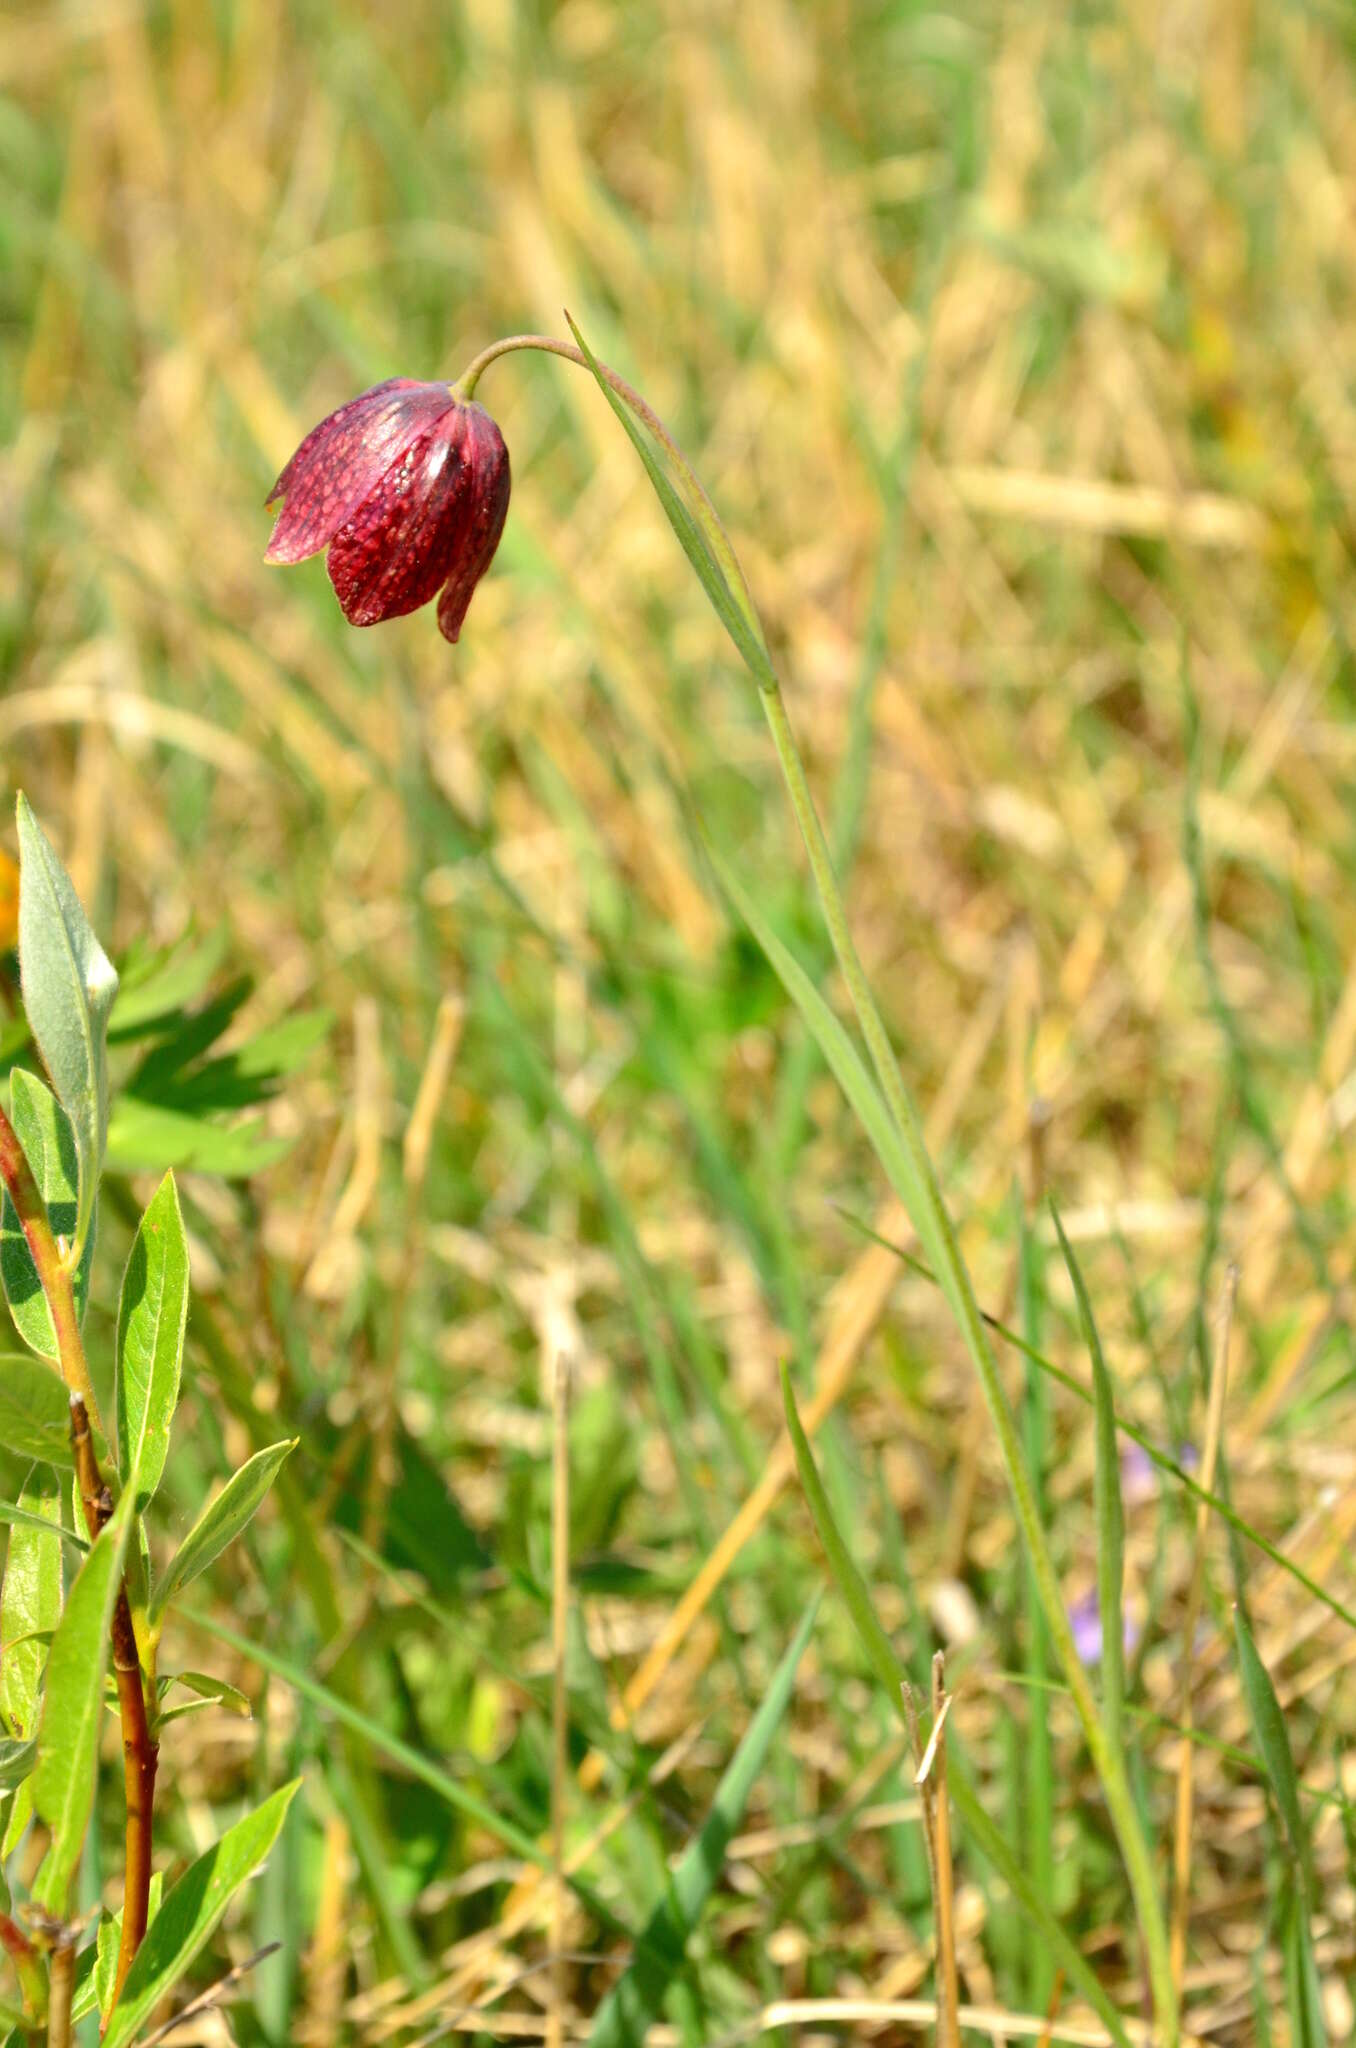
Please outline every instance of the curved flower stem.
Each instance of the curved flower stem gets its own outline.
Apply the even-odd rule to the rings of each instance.
[[[598,361],[597,371],[666,453],[700,517],[706,539],[756,640],[765,647],[761,623],[750,591],[725,528],[699,477],[661,419],[633,387],[610,367]],[[549,353],[589,370],[589,360],[576,345],[546,336],[525,334],[504,338],[481,351],[452,389],[457,396],[469,403],[483,370],[504,354],[525,350]]]
[[[914,1225],[925,1244],[979,1377],[1008,1476],[1010,1492],[1047,1622],[1119,1842],[1142,1936],[1161,2048],[1177,2048],[1179,2017],[1165,1919],[1156,1884],[1153,1857],[1138,1817],[1122,1754],[1109,1735],[1075,1644],[1027,1461],[966,1264],[925,1143],[921,1123],[857,953],[827,842],[753,599],[722,523],[689,462],[650,407],[613,371],[578,348],[549,337],[523,335],[496,342],[475,359],[454,391],[469,400],[482,371],[501,355],[528,348],[551,353],[587,368],[610,388],[662,447],[677,473],[712,559],[748,633],[735,638],[759,692],[830,936],[890,1116],[902,1142],[914,1183]]]

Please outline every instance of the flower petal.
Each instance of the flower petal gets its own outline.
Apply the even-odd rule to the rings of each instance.
[[[501,538],[509,504],[511,479],[508,453],[496,423],[478,404],[464,408],[466,460],[473,480],[463,531],[439,600],[437,616],[440,631],[449,642],[456,643],[474,590],[491,562]]]
[[[385,475],[336,535],[328,557],[329,575],[346,617],[355,625],[369,625],[410,612],[427,603],[447,576],[458,550],[470,500],[470,478],[461,450],[447,430],[439,426],[415,443]]]
[[[271,563],[296,563],[317,552],[328,543],[376,488],[384,474],[399,462],[411,445],[455,405],[448,386],[395,377],[373,388],[336,410],[308,434],[278,479],[267,502],[283,497],[286,501],[264,556]]]

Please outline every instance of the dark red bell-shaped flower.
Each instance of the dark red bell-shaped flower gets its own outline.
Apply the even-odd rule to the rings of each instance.
[[[459,400],[448,385],[396,378],[374,387],[335,411],[307,436],[280,476],[266,502],[284,501],[264,559],[272,563],[296,563],[329,546],[328,572],[346,618],[355,625],[370,625],[420,608],[440,590],[437,622],[446,639],[456,642],[474,589],[490,563],[503,530],[511,490],[508,452],[496,423],[478,403]]]

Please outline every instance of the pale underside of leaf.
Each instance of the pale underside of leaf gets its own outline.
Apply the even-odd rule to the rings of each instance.
[[[21,982],[26,1014],[45,1066],[74,1130],[79,1158],[79,1197],[73,1241],[76,1257],[82,1252],[91,1226],[108,1116],[108,1091],[105,1044],[107,1022],[119,979],[92,931],[70,879],[22,793],[17,805],[20,864],[19,944]]]

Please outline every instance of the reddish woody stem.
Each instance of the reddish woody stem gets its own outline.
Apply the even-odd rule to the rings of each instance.
[[[69,2048],[72,2040],[72,2010],[75,1976],[75,1940],[68,1930],[62,1929],[52,1953],[50,1965],[47,2048]]]
[[[158,1747],[150,1731],[140,1660],[125,1584],[119,1588],[112,1621],[113,1665],[122,1725],[126,1809],[124,1905],[113,1997],[115,2003],[146,1930],[152,1863],[152,1823]],[[79,1395],[71,1395],[72,1446],[87,1530],[92,1543],[112,1514],[112,1499],[100,1473],[85,1406]]]
[[[52,1231],[43,1197],[9,1118],[0,1107],[0,1175],[23,1230],[47,1302],[56,1336],[61,1374],[73,1396],[79,1395],[96,1426],[101,1428],[97,1404],[88,1371],[75,1304],[71,1274]]]
[[[112,1512],[111,1498],[99,1472],[90,1423],[100,1421],[76,1311],[71,1274],[52,1231],[46,1206],[12,1123],[0,1107],[0,1175],[25,1235],[56,1332],[61,1373],[71,1394],[72,1438],[88,1533],[92,1542]],[[112,1622],[112,1656],[122,1724],[126,1801],[126,1857],[124,1913],[115,1980],[119,1991],[147,1926],[151,1863],[153,1802],[158,1750],[150,1732],[140,1662],[125,1584],[119,1591]]]

